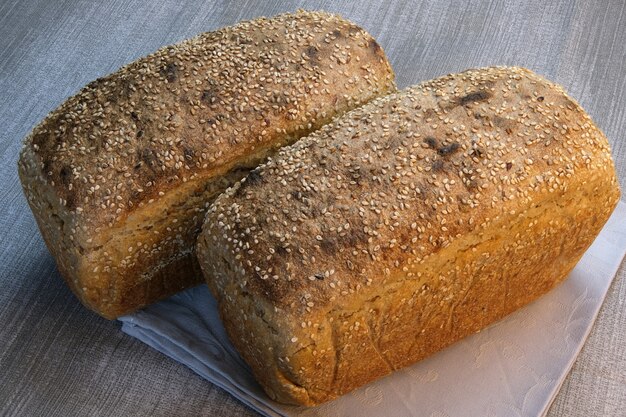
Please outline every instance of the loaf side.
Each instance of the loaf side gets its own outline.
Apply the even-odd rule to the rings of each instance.
[[[620,196],[607,140],[579,105],[558,86],[523,68],[491,67],[445,76],[371,102],[283,150],[217,199],[209,211],[198,244],[198,257],[231,339],[270,396],[284,403],[312,405],[327,401],[433,353],[467,335],[476,332],[545,293],[566,277],[604,225]]]

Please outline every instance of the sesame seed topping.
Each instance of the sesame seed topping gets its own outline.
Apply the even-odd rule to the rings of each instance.
[[[294,141],[336,115],[394,88],[392,71],[384,57],[366,46],[374,40],[363,30],[338,16],[320,12],[300,12],[247,21],[168,46],[88,85],[53,112],[30,135],[24,146],[31,145],[56,192],[70,212],[82,212],[86,221],[103,224],[120,222],[133,210],[155,202],[182,183],[234,166],[227,156],[236,153],[251,156],[255,150],[267,153],[274,144]],[[337,62],[329,57],[334,54],[357,57],[372,64],[363,69],[355,61]],[[332,47],[323,45],[323,39],[334,30],[341,34]],[[326,84],[334,85],[332,91],[321,87]]]

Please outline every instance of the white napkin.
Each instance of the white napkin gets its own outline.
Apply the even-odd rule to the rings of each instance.
[[[406,416],[446,417],[461,416],[540,416],[545,414],[587,337],[608,289],[626,251],[626,203],[620,203],[598,237],[565,282],[537,301],[488,328],[453,345],[429,358],[331,402],[312,408],[285,406],[270,400],[255,381],[248,368],[231,345],[219,319],[215,301],[205,285],[192,288],[134,314],[120,318],[123,323],[122,330],[192,369],[204,378],[221,387],[252,408],[265,416],[383,416],[387,417]]]

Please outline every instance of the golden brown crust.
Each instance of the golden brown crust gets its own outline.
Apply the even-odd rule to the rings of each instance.
[[[311,405],[330,399],[421,358],[489,324],[543,294],[566,276],[604,224],[620,197],[607,140],[583,110],[557,86],[523,68],[492,67],[445,76],[371,102],[279,152],[277,156],[216,199],[208,214],[198,245],[199,262],[218,301],[231,338],[270,395],[284,402]]]
[[[393,74],[381,49],[366,31],[334,14],[301,11],[269,18],[261,18],[205,34],[162,49],[86,86],[42,121],[26,139],[19,165],[25,192],[51,250],[60,263],[66,263],[69,280],[83,301],[107,317],[114,317],[114,311],[129,311],[139,306],[124,302],[124,289],[141,280],[150,280],[156,263],[167,263],[193,247],[207,203],[282,145],[290,143],[346,111],[394,89]],[[48,219],[47,209],[55,209],[54,214],[62,223]],[[164,289],[159,298],[171,294]],[[141,305],[155,300],[143,299]]]

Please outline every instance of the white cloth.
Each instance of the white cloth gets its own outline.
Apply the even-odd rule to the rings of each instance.
[[[383,416],[387,417],[412,416],[442,417],[455,416],[539,416],[545,414],[587,337],[611,282],[626,251],[626,203],[620,203],[600,234],[565,282],[535,302],[492,326],[455,344],[427,359],[333,401],[314,408],[284,406],[269,399],[255,381],[248,368],[231,345],[219,319],[215,300],[204,285],[186,291],[129,316],[121,317],[124,331],[192,369],[203,377],[224,389],[265,416]]]

